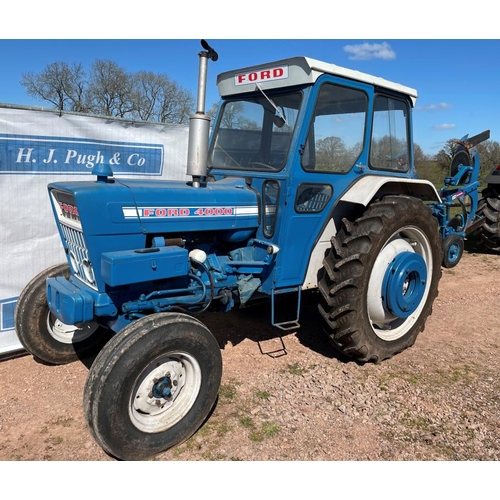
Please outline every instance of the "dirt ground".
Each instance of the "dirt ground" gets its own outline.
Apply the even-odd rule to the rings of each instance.
[[[500,363],[500,257],[468,250],[456,268],[444,270],[433,312],[413,347],[380,364],[358,365],[340,358],[330,346],[321,330],[313,293],[306,297],[299,330],[284,334],[270,326],[270,311],[267,305],[232,312],[208,315],[203,318],[221,344],[224,366],[223,381],[216,407],[203,427],[185,443],[158,456],[154,461],[494,461],[500,460],[500,412],[499,407]],[[63,366],[48,366],[36,362],[30,354],[0,362],[0,461],[114,461],[93,440],[86,427],[82,406],[83,387],[92,359]]]

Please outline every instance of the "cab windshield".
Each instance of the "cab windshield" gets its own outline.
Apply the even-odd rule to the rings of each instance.
[[[302,92],[284,93],[273,93],[261,90],[260,94],[254,94],[250,97],[224,102],[214,136],[209,154],[209,163],[210,167],[229,169],[267,170],[278,171],[284,167],[302,99]]]

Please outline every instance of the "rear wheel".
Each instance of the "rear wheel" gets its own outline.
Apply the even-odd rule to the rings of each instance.
[[[30,281],[23,290],[17,302],[15,313],[15,330],[20,342],[26,350],[36,358],[44,362],[52,364],[65,364],[88,356],[96,352],[108,338],[108,331],[100,326],[95,322],[90,322],[78,325],[67,325],[63,323],[52,314],[47,303],[45,283],[48,278],[60,276],[69,277],[70,273],[68,264],[58,264],[43,271]]]
[[[211,333],[201,322],[185,314],[169,313],[159,313],[142,318],[130,324],[117,334],[103,349],[96,358],[87,378],[84,393],[84,412],[90,432],[101,447],[114,457],[124,460],[143,460],[148,459],[188,439],[202,424],[209,414],[216,400],[222,376],[222,359],[218,343]]]
[[[480,228],[478,230],[477,234],[481,242],[486,249],[498,252],[500,251],[500,186],[489,185],[483,190],[481,199],[478,206],[477,215],[484,217],[485,221],[484,225]]]
[[[417,336],[423,329],[437,294],[438,284],[441,274],[441,242],[438,231],[438,225],[429,208],[418,199],[404,196],[389,196],[370,205],[362,216],[352,222],[345,219],[336,237],[332,238],[332,246],[324,260],[324,266],[319,285],[322,297],[319,307],[320,312],[326,321],[327,332],[334,346],[346,355],[360,362],[379,362],[414,344]]]

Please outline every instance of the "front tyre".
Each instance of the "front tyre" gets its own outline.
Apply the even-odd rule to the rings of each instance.
[[[88,427],[96,442],[110,455],[123,460],[146,460],[179,444],[193,435],[208,416],[216,400],[222,376],[222,358],[219,345],[209,330],[199,321],[185,314],[171,313],[157,313],[140,319],[128,325],[107,344],[95,359],[88,376],[84,391],[84,411]]]
[[[18,299],[15,311],[15,328],[16,334],[24,348],[37,359],[50,364],[66,364],[86,357],[96,352],[108,338],[108,331],[94,322],[77,325],[66,325],[56,318],[49,309],[46,296],[46,279],[53,277],[62,276],[66,278],[70,276],[69,265],[65,263],[53,266],[42,271],[27,284]]]
[[[441,274],[441,242],[437,223],[429,208],[419,200],[408,196],[387,196],[380,201],[372,203],[361,217],[354,221],[344,219],[340,230],[332,240],[332,246],[324,260],[324,266],[319,285],[322,298],[318,308],[326,322],[328,334],[334,346],[347,356],[361,362],[380,362],[414,344],[417,336],[424,328],[426,319],[432,313],[432,306],[438,292],[438,284]]]

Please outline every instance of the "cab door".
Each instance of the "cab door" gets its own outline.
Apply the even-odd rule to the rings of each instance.
[[[280,219],[279,236],[280,255],[275,273],[275,288],[299,286],[303,284],[311,256],[319,238],[328,224],[332,224],[331,215],[335,200],[354,182],[363,166],[367,166],[368,158],[369,131],[371,123],[369,110],[373,99],[373,88],[369,85],[354,82],[331,76],[325,75],[318,80],[309,100],[305,122],[299,134],[297,154],[292,156],[286,188],[284,214]]]

